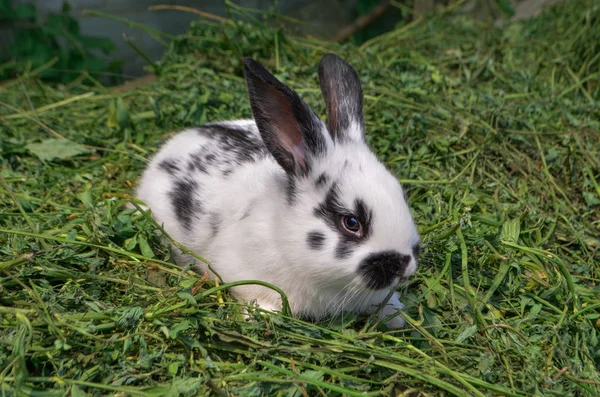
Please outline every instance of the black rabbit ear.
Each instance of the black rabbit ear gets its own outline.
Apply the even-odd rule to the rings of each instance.
[[[310,157],[321,154],[327,149],[327,143],[323,124],[308,105],[307,106],[296,93],[278,80],[261,65],[251,58],[244,58],[245,74],[250,102],[253,114],[264,143],[276,160],[289,175],[304,175],[310,170]]]
[[[328,128],[334,140],[349,138],[353,140],[364,141],[363,95],[359,76],[353,67],[341,58],[334,54],[326,54],[322,59],[319,66],[319,82],[326,105],[328,117]]]

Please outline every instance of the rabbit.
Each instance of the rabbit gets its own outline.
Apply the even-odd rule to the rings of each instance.
[[[298,94],[276,78],[253,58],[243,58],[244,72],[253,119],[213,122],[185,130],[169,138],[154,156],[142,175],[136,196],[146,204],[155,220],[177,241],[208,260],[224,282],[259,280],[278,286],[287,295],[293,316],[318,320],[348,312],[367,315],[377,312],[380,319],[389,318],[386,324],[390,329],[402,327],[405,323],[397,311],[403,307],[395,287],[414,273],[417,267],[420,238],[401,185],[370,149],[365,139],[362,86],[358,75],[351,65],[334,53],[322,56],[318,69],[319,84],[326,104],[327,123],[323,122]],[[244,285],[231,288],[234,297],[244,302],[253,302],[266,311],[279,311],[283,307],[280,295],[272,289],[257,285]],[[174,261],[183,267],[192,258],[173,247]],[[214,276],[205,263],[198,263],[194,270]],[[393,292],[386,305],[380,310],[384,300]]]

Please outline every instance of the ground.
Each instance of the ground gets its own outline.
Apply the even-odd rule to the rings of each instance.
[[[559,2],[534,19],[509,23],[501,29],[450,10],[412,22],[358,46],[351,43],[340,45],[288,35],[258,20],[253,24],[199,22],[168,48],[162,61],[151,66],[157,80],[125,91],[103,88],[84,78],[67,87],[52,87],[37,81],[35,70],[0,87],[0,329],[0,387],[5,395],[253,395],[507,395],[591,396],[599,394],[600,276],[600,8],[596,1]],[[127,208],[141,171],[158,146],[174,131],[203,122],[250,116],[239,58],[252,55],[300,93],[322,116],[324,109],[316,78],[318,58],[330,50],[347,59],[359,72],[365,90],[365,115],[369,143],[408,189],[408,200],[424,240],[422,263],[415,276],[403,287],[405,328],[392,332],[370,318],[346,317],[319,323],[255,312],[247,322],[240,317],[241,307],[227,294],[228,285],[218,285],[172,265],[168,238],[147,218]]]

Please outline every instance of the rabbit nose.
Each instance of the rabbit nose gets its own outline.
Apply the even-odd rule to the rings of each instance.
[[[412,260],[412,256],[402,254],[396,251],[383,251],[368,255],[359,265],[358,272],[362,277],[368,288],[375,290],[383,289],[390,286],[397,278],[401,278],[406,275],[407,271],[411,264]]]

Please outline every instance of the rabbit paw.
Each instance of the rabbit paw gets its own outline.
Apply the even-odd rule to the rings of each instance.
[[[398,293],[394,293],[381,312],[380,319],[388,318],[393,315],[396,315],[390,319],[385,323],[388,328],[392,329],[396,329],[404,327],[406,323],[402,316],[397,312],[405,306],[400,302]]]
[[[242,311],[242,318],[245,320],[249,319],[250,317],[249,311],[254,311],[257,307],[267,312],[274,312],[282,310],[279,303],[279,306],[275,303],[268,300],[256,300],[248,305],[244,307]]]

